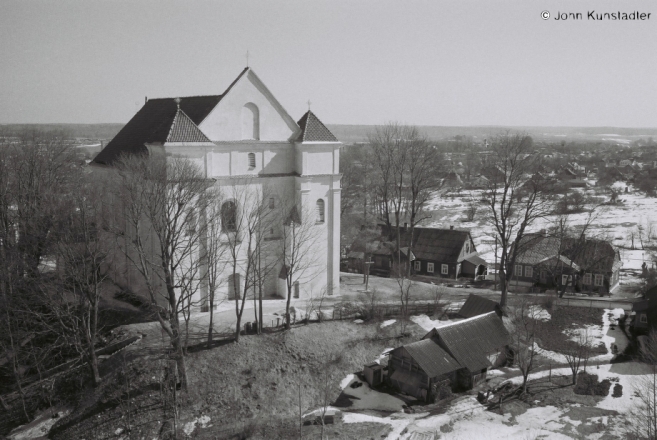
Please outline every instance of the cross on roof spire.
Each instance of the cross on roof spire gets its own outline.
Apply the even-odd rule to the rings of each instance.
[[[312,110],[311,109],[311,101],[309,100],[307,101],[308,107],[308,111]]]

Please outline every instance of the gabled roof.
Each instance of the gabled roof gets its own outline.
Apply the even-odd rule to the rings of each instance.
[[[157,142],[164,143],[169,135],[174,120],[178,114],[178,107],[173,97],[148,100],[144,105],[122,129],[94,159],[95,163],[110,165],[123,154],[143,154],[147,152],[145,144]],[[209,96],[197,96],[180,98],[180,108],[195,126],[200,124],[221,99],[223,95],[213,95]]]
[[[458,315],[465,318],[469,318],[484,314],[491,312],[495,312],[499,315],[501,315],[501,310],[498,303],[489,299],[474,294],[470,294],[460,310],[459,309]]]
[[[457,262],[464,244],[470,235],[468,231],[464,231],[452,229],[422,228],[415,227],[413,235],[413,252],[416,258],[422,260],[430,260],[441,262]],[[408,234],[402,240],[403,244],[408,242]]]
[[[429,377],[434,377],[449,373],[462,368],[460,364],[431,339],[422,340],[403,346],[403,347]]]
[[[211,142],[193,121],[179,108],[172,122],[168,134],[166,138],[166,142]]]
[[[430,338],[437,341],[444,348],[464,367],[473,372],[492,366],[486,355],[501,349],[510,343],[509,335],[500,317],[494,312],[488,313],[433,329],[423,339]]]
[[[295,142],[339,142],[338,140],[319,119],[315,114],[308,110],[297,123],[301,129],[301,132]]]

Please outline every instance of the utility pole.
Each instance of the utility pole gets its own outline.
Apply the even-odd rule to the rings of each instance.
[[[366,284],[365,288],[365,292],[368,292],[369,273],[370,269],[370,265],[374,263],[371,259],[371,256],[368,256],[368,261],[364,261],[364,272],[365,284]]]

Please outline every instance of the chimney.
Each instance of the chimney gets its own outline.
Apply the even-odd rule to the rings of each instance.
[[[454,226],[452,225],[450,225],[450,230],[453,230],[454,228]]]
[[[148,101],[148,99],[146,95],[145,97],[145,103],[149,102]]]

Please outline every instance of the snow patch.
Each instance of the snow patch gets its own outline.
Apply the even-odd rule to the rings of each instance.
[[[379,326],[382,328],[389,326],[395,323],[396,321],[396,319],[392,319],[385,321]]]
[[[364,321],[361,319],[357,319],[353,321],[353,323],[358,324],[362,324]]]
[[[549,312],[541,307],[542,306],[540,306],[536,305],[532,306],[528,309],[528,316],[529,316],[537,320],[544,321],[549,321],[551,320],[551,316]]]
[[[344,390],[351,382],[354,378],[355,380],[355,376],[354,374],[350,374],[342,380],[340,384],[340,388]]]
[[[185,424],[183,430],[188,437],[193,433],[195,429],[197,424],[202,428],[206,428],[211,419],[209,416],[202,416],[192,421]]]

